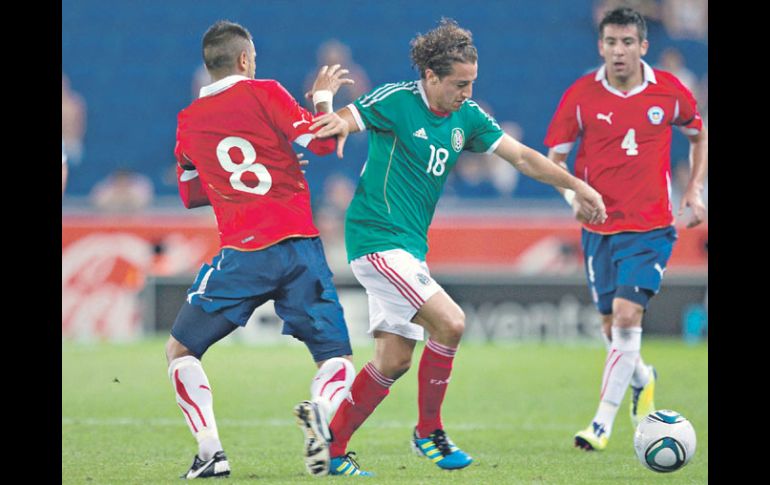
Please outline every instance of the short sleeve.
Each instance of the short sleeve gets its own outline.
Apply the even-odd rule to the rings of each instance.
[[[701,131],[703,127],[703,122],[697,107],[697,102],[691,91],[673,75],[669,77],[674,88],[676,99],[676,112],[671,124],[680,127],[685,134],[690,135],[694,135]]]
[[[302,125],[306,125],[312,124],[313,116],[308,110],[301,106],[285,88],[278,81],[271,81],[267,90],[269,101],[269,114],[275,126],[291,141],[295,141],[297,137],[303,134],[308,130]]]
[[[494,117],[487,113],[476,103],[471,100],[467,101],[468,107],[468,126],[471,128],[464,149],[472,152],[481,153],[490,153],[495,150],[502,138],[504,133]]]
[[[287,139],[303,147],[308,147],[314,154],[325,155],[332,152],[336,146],[336,138],[315,139],[309,128],[313,123],[314,115],[309,111],[300,105],[292,95],[277,81],[272,81],[268,89],[269,97],[269,103],[268,112],[275,126],[285,135]]]
[[[380,131],[391,131],[397,122],[400,110],[397,102],[399,98],[398,93],[405,90],[411,91],[414,88],[408,83],[391,83],[385,84],[376,88],[369,93],[363,95],[349,105],[360,130],[366,129]]]
[[[560,101],[549,125],[544,142],[545,145],[551,148],[562,146],[570,147],[577,139],[581,132],[579,109],[576,90],[573,86],[564,93]]]

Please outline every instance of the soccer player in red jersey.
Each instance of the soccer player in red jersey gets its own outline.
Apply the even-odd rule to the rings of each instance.
[[[305,433],[305,463],[310,474],[328,473],[328,420],[348,392],[355,373],[350,359],[352,352],[347,328],[317,230],[312,221],[309,187],[290,143],[296,143],[322,156],[335,151],[335,138],[317,139],[309,128],[316,118],[299,104],[277,80],[255,79],[255,50],[251,35],[243,26],[223,20],[210,27],[203,37],[203,59],[213,82],[200,90],[200,97],[179,113],[175,152],[180,195],[187,209],[211,204],[216,216],[222,248],[211,264],[203,265],[177,317],[166,345],[168,373],[176,394],[176,400],[198,444],[198,453],[184,479],[228,476],[231,469],[221,445],[214,416],[212,390],[200,360],[210,346],[240,326],[245,326],[255,308],[272,299],[277,313],[285,323],[282,332],[305,342],[319,368],[311,385],[311,400],[300,402],[294,410],[298,423]],[[316,111],[333,118],[332,98],[341,85],[353,83],[342,76],[348,72],[337,65],[322,67],[311,90]]]
[[[654,408],[655,368],[644,363],[640,356],[643,314],[651,297],[657,293],[676,238],[671,198],[670,147],[673,127],[679,128],[690,140],[690,179],[678,211],[681,216],[687,206],[693,212],[687,227],[694,227],[704,221],[706,210],[701,196],[707,169],[707,136],[693,94],[672,74],[652,68],[642,60],[648,49],[645,21],[640,14],[628,8],[618,8],[607,13],[599,25],[598,49],[605,63],[598,70],[580,78],[565,92],[552,119],[545,140],[551,159],[566,168],[567,155],[579,136],[581,141],[575,160],[575,174],[603,195],[608,217],[603,224],[591,224],[582,217],[572,192],[560,190],[576,212],[576,218],[583,223],[582,236],[586,273],[594,302],[602,316],[602,327],[608,353],[602,379],[598,409],[590,425],[575,435],[575,446],[588,450],[601,450],[606,447],[617,411],[629,384],[633,391],[630,414],[634,426]]]

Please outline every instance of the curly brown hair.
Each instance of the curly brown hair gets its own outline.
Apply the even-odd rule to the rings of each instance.
[[[429,68],[441,78],[451,73],[453,63],[475,63],[478,58],[477,48],[473,45],[472,33],[468,30],[459,27],[456,21],[450,18],[442,17],[437,27],[425,34],[419,35],[410,42],[412,66],[419,68],[421,79],[426,77],[425,71]]]

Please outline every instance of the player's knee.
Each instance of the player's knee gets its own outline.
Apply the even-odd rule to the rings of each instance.
[[[446,342],[444,342],[455,346],[463,336],[465,328],[465,315],[463,311],[458,309],[458,311],[447,317],[445,319],[442,326],[443,330],[443,337]]]
[[[412,362],[412,358],[410,354],[409,356],[390,356],[386,359],[381,361],[374,360],[374,365],[382,374],[391,379],[397,379],[404,375],[410,369]]]
[[[394,366],[392,370],[392,375],[388,377],[395,379],[399,378],[408,372],[411,367],[412,362],[411,358],[404,358],[396,361]]]
[[[191,351],[185,346],[177,340],[172,336],[170,336],[165,346],[165,352],[167,360],[167,364],[169,364],[176,359],[184,356],[193,355]]]
[[[624,328],[636,327],[640,325],[643,314],[643,309],[637,305],[617,305],[613,312],[613,326]]]

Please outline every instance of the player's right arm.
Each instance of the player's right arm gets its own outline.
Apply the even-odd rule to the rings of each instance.
[[[681,201],[678,213],[679,217],[683,215],[686,207],[690,207],[692,211],[692,216],[690,220],[687,224],[688,228],[695,227],[705,220],[706,216],[706,208],[702,198],[702,194],[704,187],[704,181],[706,176],[708,160],[708,140],[706,128],[704,126],[697,134],[688,136],[690,143],[690,152],[689,156],[690,168],[690,175],[687,186]]]
[[[679,117],[672,122],[673,125],[678,126],[687,137],[690,143],[689,161],[690,167],[690,176],[680,204],[678,215],[683,216],[686,208],[689,207],[692,211],[692,215],[687,224],[688,228],[695,227],[706,219],[706,208],[702,198],[708,163],[708,137],[706,128],[697,108],[697,102],[692,92],[675,77],[669,73],[662,72],[660,76],[672,83],[679,108]]]
[[[315,130],[315,136],[321,138],[337,136],[337,155],[339,159],[343,158],[344,144],[349,134],[362,131],[353,114],[350,108],[347,106],[334,113],[329,113],[314,119],[315,123],[309,127],[311,130]]]
[[[201,184],[197,171],[193,168],[189,170],[183,168],[177,164],[177,177],[179,192],[181,198],[184,205],[188,209],[210,205],[210,201]]]

